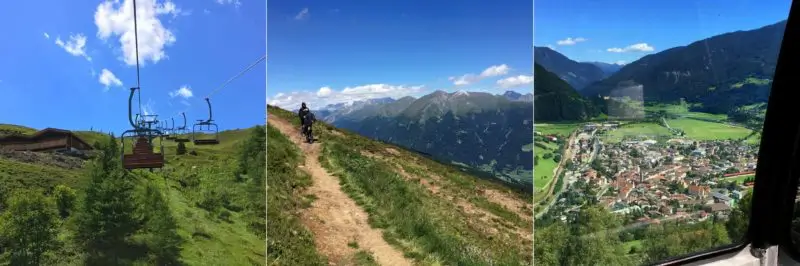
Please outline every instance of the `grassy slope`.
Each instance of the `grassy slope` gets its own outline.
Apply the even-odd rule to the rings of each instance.
[[[511,231],[524,231],[530,234],[530,221],[526,221],[515,212],[489,200],[479,191],[486,190],[502,191],[523,201],[529,201],[530,197],[509,191],[502,186],[467,175],[452,167],[437,163],[398,147],[381,143],[339,129],[335,134],[333,127],[319,122],[314,131],[324,149],[320,159],[327,170],[339,177],[345,191],[370,214],[369,220],[372,226],[385,229],[384,239],[404,251],[406,255],[428,264],[484,265],[491,260],[498,265],[527,265],[531,263],[532,243]],[[270,107],[268,115],[276,115],[296,124],[295,115],[286,111]],[[454,204],[456,200],[464,201],[479,210],[477,215]],[[433,194],[425,184],[436,186],[440,193]],[[415,177],[414,182],[405,179],[404,175]],[[532,212],[529,208],[526,213]]]
[[[166,158],[169,162],[162,172],[168,174],[165,179],[158,170],[153,174],[147,174],[137,170],[141,182],[153,182],[162,187],[174,216],[178,223],[178,232],[185,240],[181,257],[189,265],[264,265],[264,241],[248,230],[239,212],[230,211],[231,217],[226,221],[198,206],[194,203],[203,197],[204,192],[213,188],[223,188],[230,194],[232,202],[242,202],[246,200],[235,196],[240,195],[244,185],[233,181],[233,172],[236,166],[236,155],[238,143],[247,137],[246,130],[220,132],[221,144],[216,146],[201,146],[187,145],[188,151],[196,151],[198,155],[188,155],[177,156],[175,152],[177,145],[172,142],[165,142]],[[0,181],[3,186],[10,189],[40,187],[48,190],[60,183],[81,191],[88,182],[88,178],[83,169],[66,169],[41,164],[25,163],[0,157]],[[100,133],[85,131],[78,131],[77,135],[91,144],[107,137]],[[196,177],[200,183],[200,189],[182,189],[178,180],[184,180],[188,176]],[[9,125],[2,125],[6,128],[13,127]]]
[[[534,177],[535,177],[534,181],[535,191],[538,192],[543,189],[547,187],[547,186],[553,178],[553,172],[558,163],[555,162],[552,158],[544,159],[542,155],[549,153],[555,154],[558,153],[558,146],[555,144],[542,142],[541,144],[547,148],[543,148],[539,146],[535,146],[534,149],[535,154],[539,156],[538,163],[535,167]]]
[[[268,125],[267,129],[268,149],[267,182],[268,186],[267,195],[268,208],[267,215],[268,225],[267,234],[267,260],[269,265],[326,265],[325,258],[319,255],[315,248],[312,233],[299,222],[298,211],[309,206],[313,198],[302,194],[303,189],[311,185],[311,177],[296,167],[304,160],[298,148],[275,128]]]

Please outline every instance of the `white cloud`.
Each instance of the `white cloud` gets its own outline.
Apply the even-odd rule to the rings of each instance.
[[[651,46],[646,43],[638,43],[636,44],[630,45],[624,48],[618,48],[616,47],[612,48],[608,48],[606,51],[610,52],[619,53],[636,51],[639,52],[649,52],[654,51],[654,47]]]
[[[46,32],[43,33],[43,34],[46,39],[49,39],[50,37],[50,35]]]
[[[304,8],[295,16],[295,20],[302,20],[308,18],[309,14],[309,10],[308,8]]]
[[[628,63],[624,60],[618,60],[620,61],[616,61],[615,64],[620,65],[625,65]]]
[[[317,95],[319,97],[325,97],[329,96],[332,92],[331,88],[326,86],[327,87],[323,87],[318,90]]]
[[[154,106],[155,102],[150,99],[148,99],[148,100],[145,104],[141,106],[141,113],[146,116],[156,114]],[[152,118],[150,119],[154,119],[156,118]]]
[[[209,14],[212,12],[210,10],[206,9],[204,9],[203,12],[205,14]]]
[[[140,65],[145,66],[147,61],[155,63],[168,57],[164,48],[176,42],[176,38],[172,32],[165,27],[159,17],[165,15],[172,15],[173,18],[184,13],[170,0],[160,3],[155,0],[138,0],[137,5],[137,14],[139,53]],[[122,56],[121,60],[131,66],[136,64],[133,11],[132,0],[126,0],[121,4],[116,0],[106,0],[98,6],[94,16],[94,22],[98,29],[97,36],[104,41],[116,36],[121,46]]]
[[[505,64],[501,65],[497,65],[491,66],[484,70],[480,75],[471,74],[466,74],[459,77],[449,77],[449,80],[453,82],[454,85],[459,86],[468,85],[479,81],[484,78],[504,75],[508,73],[511,68]]]
[[[560,45],[574,45],[580,42],[584,42],[588,40],[586,39],[581,37],[573,38],[569,37],[565,39],[557,41],[557,44]]]
[[[503,79],[497,81],[496,83],[502,88],[509,88],[518,87],[531,84],[533,81],[533,76],[520,75],[518,76],[510,77]]]
[[[101,73],[98,80],[100,83],[104,85],[106,90],[113,86],[118,87],[122,86],[122,81],[115,76],[110,70],[104,68],[104,69],[101,70]]]
[[[453,82],[454,85],[459,86],[467,85],[478,81],[479,79],[478,77],[473,74],[467,74],[460,77],[449,77],[448,79]]]
[[[191,97],[193,97],[193,93],[191,89],[188,85],[183,85],[185,86],[182,86],[178,89],[174,91],[168,93],[170,97],[175,98],[173,97],[179,96],[185,99],[187,99]]]
[[[241,2],[238,0],[216,0],[217,3],[223,5],[227,4],[234,5],[237,9],[240,5],[241,7]]]
[[[268,104],[291,109],[297,108],[302,102],[306,102],[312,109],[324,107],[329,104],[339,103],[386,97],[399,98],[415,94],[422,90],[425,86],[410,86],[382,84],[369,84],[352,87],[347,87],[339,91],[334,90],[328,87],[322,87],[318,92],[308,91],[296,91],[288,93],[280,93],[268,99]],[[324,91],[328,91],[323,96],[319,93]]]
[[[490,77],[503,75],[507,74],[510,69],[506,64],[501,64],[503,65],[498,65],[492,66],[488,68],[481,73],[481,77]]]
[[[87,56],[85,48],[86,44],[86,38],[83,34],[79,33],[68,37],[71,38],[66,42],[57,37],[55,41],[56,44],[61,47],[70,54],[74,56],[83,56],[86,60],[91,61],[91,57]]]

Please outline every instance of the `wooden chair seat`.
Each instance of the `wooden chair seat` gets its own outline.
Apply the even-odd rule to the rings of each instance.
[[[196,145],[212,145],[219,144],[219,141],[216,139],[197,139],[192,142]]]
[[[124,168],[128,169],[151,168],[162,168],[164,165],[164,158],[162,154],[154,154],[129,154],[123,155],[123,164]]]

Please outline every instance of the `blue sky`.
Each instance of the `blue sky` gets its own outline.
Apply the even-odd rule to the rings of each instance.
[[[535,0],[535,26],[534,41],[536,46],[552,46],[559,52],[576,61],[598,61],[611,63],[621,61],[629,63],[645,55],[662,51],[677,46],[683,46],[702,39],[728,32],[754,29],[781,21],[787,18],[791,0],[756,1],[752,0],[702,1],[695,0],[651,1],[610,0],[606,1],[586,0]]]
[[[462,90],[501,93],[508,89],[526,93],[531,93],[532,0],[498,1],[471,1],[467,2],[410,0],[406,1],[317,1],[270,1],[268,5],[268,102],[284,107],[297,107],[301,101],[306,101],[313,108],[333,103],[379,97],[397,97],[426,94],[438,89],[448,91]]]
[[[6,38],[0,44],[0,123],[18,124],[36,128],[52,127],[83,130],[91,128],[118,133],[127,129],[127,99],[130,87],[136,87],[136,72],[132,38],[124,37],[133,32],[131,1],[47,1],[6,1],[0,4],[0,20]],[[188,122],[207,117],[207,109],[203,98],[266,53],[265,1],[251,0],[137,0],[137,9],[140,62],[144,62],[141,73],[142,103],[146,109],[164,119],[186,110]],[[243,128],[264,123],[266,64],[262,63],[212,96],[214,116],[221,129]]]

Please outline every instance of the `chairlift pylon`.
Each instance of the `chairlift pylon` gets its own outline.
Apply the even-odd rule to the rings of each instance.
[[[217,124],[213,123],[212,110],[210,100],[208,97],[204,99],[207,103],[209,112],[208,120],[199,120],[193,125],[192,134],[192,140],[195,145],[214,145],[219,144],[219,135],[218,128]],[[198,134],[204,131],[210,133],[212,130],[213,126],[213,138],[206,139],[202,139],[198,138]],[[203,126],[206,126],[206,130],[203,130]]]

